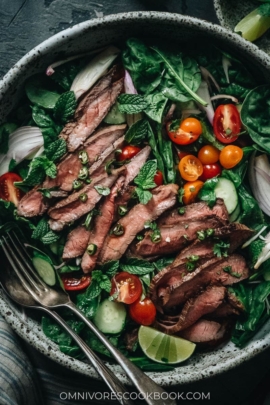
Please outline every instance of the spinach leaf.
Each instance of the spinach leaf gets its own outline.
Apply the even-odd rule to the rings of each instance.
[[[159,151],[158,148],[156,138],[153,131],[151,126],[150,126],[149,122],[147,122],[148,128],[148,142],[152,150],[152,152],[154,156],[157,161],[157,168],[162,172],[163,176],[163,177],[166,181],[165,174],[165,170],[163,161],[162,156]]]
[[[53,91],[47,90],[44,86],[44,78],[39,76],[32,76],[31,78],[27,80],[25,87],[26,94],[30,101],[34,104],[36,104],[46,109],[52,109],[55,107],[56,103],[60,96],[61,95]]]
[[[111,357],[110,353],[103,344],[90,330],[86,330],[84,335],[84,339],[87,345],[94,351],[109,357]],[[118,345],[118,336],[107,336],[109,340],[113,345],[117,347]]]
[[[147,104],[147,106],[144,110],[145,114],[150,118],[155,121],[159,123],[161,123],[163,114],[168,100],[162,93],[154,93],[156,94],[152,94],[145,97],[145,100]]]
[[[83,313],[86,317],[91,319],[92,318],[94,317],[99,304],[99,297],[96,297],[92,299],[89,299],[85,293],[80,293],[82,294],[77,294],[76,299],[76,305]]]
[[[205,122],[201,120],[202,128],[202,133],[201,137],[203,138],[206,143],[209,143],[215,147],[219,150],[222,150],[224,147],[224,145],[219,142],[213,134],[213,132]]]
[[[155,270],[155,266],[150,262],[141,259],[133,258],[127,258],[120,266],[121,270],[126,271],[131,274],[139,275],[140,276],[151,273]]]
[[[64,124],[68,122],[74,115],[77,105],[77,101],[75,95],[73,91],[69,91],[64,93],[58,98],[58,99],[55,105],[54,110],[54,115],[57,121],[58,121]]]
[[[61,86],[65,91],[68,91],[71,87],[72,83],[76,76],[82,68],[86,65],[88,59],[84,58],[79,58],[78,60],[74,60],[61,65],[54,69],[53,74],[49,76],[49,79]]]
[[[239,201],[241,206],[241,213],[237,220],[239,222],[249,227],[254,228],[256,225],[264,223],[264,217],[262,212],[257,202],[250,194],[246,189],[245,186],[242,185],[237,189]]]
[[[208,206],[212,208],[215,204],[216,200],[216,196],[214,190],[218,182],[218,178],[217,177],[213,177],[215,178],[210,179],[205,182],[203,186],[199,192],[198,196],[199,200],[204,201],[208,204]]]
[[[67,346],[71,346],[72,340],[72,339],[68,333],[63,330],[61,326],[58,325],[55,321],[50,318],[46,317],[42,317],[42,323],[41,321],[42,329],[43,331],[46,336],[56,343],[60,345]],[[82,321],[79,321],[72,317],[68,317],[70,318],[65,320],[71,328],[78,334],[84,329],[85,325]]]
[[[243,103],[241,111],[241,119],[244,125],[247,129],[250,136],[254,142],[258,145],[264,150],[270,153],[270,139],[269,135],[270,131],[270,123],[269,119],[270,105],[270,84],[257,87],[249,92]]]
[[[5,154],[8,152],[9,139],[9,135],[17,129],[17,125],[12,123],[5,123],[0,126],[0,153]]]

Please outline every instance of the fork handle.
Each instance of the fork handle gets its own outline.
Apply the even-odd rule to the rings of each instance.
[[[78,334],[73,331],[70,327],[59,314],[54,311],[48,309],[44,307],[39,307],[44,311],[50,315],[58,324],[62,326],[65,331],[69,334],[78,345],[84,353],[95,369],[115,395],[119,402],[123,405],[130,405],[134,404],[133,401],[129,400],[127,395],[128,391],[122,384],[120,381],[113,373],[93,351],[89,347],[81,338]]]
[[[176,402],[169,397],[168,393],[159,386],[150,378],[128,359],[114,346],[110,342],[96,327],[77,307],[72,301],[70,301],[63,305],[69,308],[81,319],[85,322],[90,329],[99,339],[104,345],[122,368],[138,390],[143,396],[148,405],[176,405]]]

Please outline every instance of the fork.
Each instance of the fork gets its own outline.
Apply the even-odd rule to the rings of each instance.
[[[2,236],[1,241],[3,250],[10,264],[19,278],[23,286],[32,296],[35,301],[45,308],[53,309],[63,307],[67,307],[72,311],[83,321],[105,346],[117,362],[123,369],[140,393],[141,395],[149,405],[176,405],[176,402],[169,397],[168,393],[159,386],[156,383],[129,360],[114,346],[110,342],[96,327],[76,306],[70,299],[69,295],[63,291],[52,289],[42,281],[31,264],[31,259],[25,247],[14,232],[7,232],[8,237]]]

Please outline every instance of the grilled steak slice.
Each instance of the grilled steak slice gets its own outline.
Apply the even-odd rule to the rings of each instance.
[[[49,200],[43,197],[42,193],[38,191],[39,187],[37,186],[31,190],[25,195],[23,197],[19,202],[17,209],[17,212],[19,216],[28,217],[33,217],[39,215],[41,215],[46,212],[49,206]]]
[[[78,257],[83,255],[88,244],[89,237],[90,231],[86,229],[83,225],[79,225],[79,226],[72,230],[68,235],[67,239],[62,256],[63,260],[66,260]]]
[[[162,254],[171,254],[177,252],[193,241],[198,238],[197,232],[211,228],[212,229],[218,228],[224,225],[224,220],[218,216],[212,215],[205,218],[201,217],[193,220],[183,220],[180,215],[174,225],[165,223],[163,221],[157,221],[157,225],[161,233],[161,243],[156,244],[151,241],[151,233],[147,231],[143,239],[143,240],[132,246],[131,251],[136,256],[138,255],[144,257],[154,256]]]
[[[101,86],[100,82],[108,79],[103,76],[94,88],[92,88],[82,101],[78,108],[80,112],[75,115],[75,122],[68,123],[59,136],[65,138],[67,142],[68,151],[72,152],[79,148],[93,132],[105,117],[112,106],[115,103],[118,96],[121,92],[123,88],[123,78],[119,79],[117,82],[111,83],[100,91]]]
[[[100,200],[102,196],[95,188],[95,186],[108,187],[110,188],[121,174],[126,171],[124,166],[114,171],[110,176],[103,176],[96,178],[88,185],[81,190],[71,195],[67,198],[61,201],[49,210],[48,213],[51,218],[49,222],[50,226],[52,230],[58,231],[62,230],[65,226],[75,221],[92,210],[95,206]],[[81,201],[80,196],[85,193],[88,199],[84,202]]]
[[[110,229],[113,220],[114,214],[115,204],[115,200],[119,191],[120,191],[123,186],[125,181],[125,177],[121,176],[117,181],[113,187],[109,196],[106,197],[100,209],[100,215],[97,215],[95,219],[94,228],[91,232],[88,240],[87,245],[92,244],[96,245],[97,249],[95,254],[91,255],[91,256],[85,251],[83,256],[81,266],[85,274],[94,269],[101,249],[103,245],[105,239]]]
[[[230,304],[227,302],[223,302],[219,307],[214,310],[214,311],[207,315],[208,318],[214,319],[225,318],[229,317],[236,316],[240,315],[241,312],[235,308]]]
[[[124,230],[124,235],[117,237],[113,235],[108,235],[106,239],[101,253],[99,259],[103,263],[112,260],[117,260],[124,254],[130,244],[139,232],[143,230],[146,221],[152,221],[159,217],[164,211],[170,208],[175,204],[178,186],[174,184],[168,184],[170,185],[159,186],[152,191],[153,195],[151,199],[146,205],[140,204],[136,205],[129,211],[127,215],[119,220],[118,224],[122,226]]]
[[[226,321],[221,322],[212,321],[204,319],[200,319],[194,324],[188,328],[178,333],[183,338],[191,341],[195,343],[200,344],[211,346],[215,346],[219,344],[224,341],[228,337],[230,328],[229,323]]]

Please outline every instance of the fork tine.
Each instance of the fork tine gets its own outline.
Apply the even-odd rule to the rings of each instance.
[[[41,284],[45,290],[46,288],[47,290],[47,286],[34,270],[33,268],[26,259],[24,255],[26,255],[30,261],[31,259],[31,258],[22,242],[19,239],[15,232],[12,232],[12,236],[9,231],[7,233],[12,244],[15,250],[19,255],[23,261],[28,270],[37,282]],[[14,236],[16,239],[16,243],[13,238]],[[18,244],[21,248],[21,251],[18,247]]]
[[[32,295],[35,294],[37,300],[39,294],[42,290],[38,284],[32,278],[23,264],[18,258],[9,244],[7,240],[3,235],[2,237],[2,247],[9,261],[17,275],[20,279],[22,281],[23,285]],[[33,291],[33,288],[35,288],[37,292]],[[28,284],[26,281],[27,278]],[[30,286],[31,284],[32,288]]]

